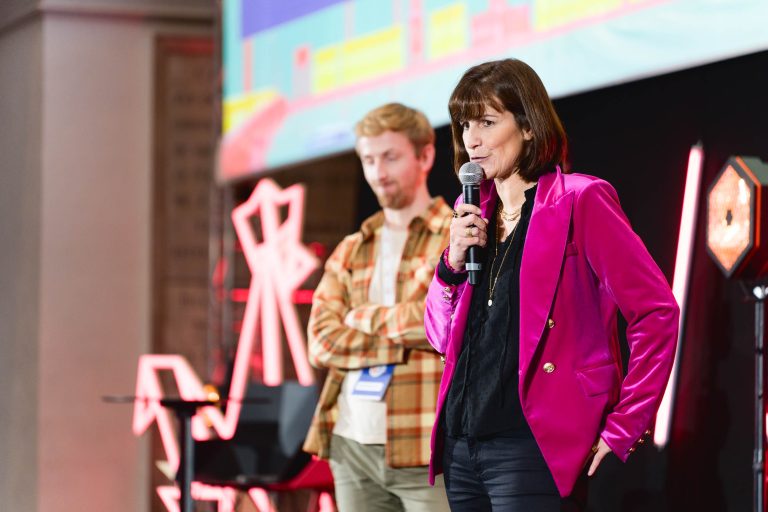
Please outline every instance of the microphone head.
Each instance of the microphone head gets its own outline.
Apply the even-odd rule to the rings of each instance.
[[[483,179],[484,172],[482,168],[479,164],[472,162],[465,162],[460,168],[458,177],[462,185],[478,185]]]

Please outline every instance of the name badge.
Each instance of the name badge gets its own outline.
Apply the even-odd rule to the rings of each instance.
[[[382,365],[363,369],[360,378],[354,386],[351,395],[358,398],[375,401],[381,401],[393,376],[394,365]]]

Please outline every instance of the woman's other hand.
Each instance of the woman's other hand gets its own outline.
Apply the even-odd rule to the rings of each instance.
[[[588,472],[588,476],[592,476],[596,471],[598,467],[601,463],[605,456],[611,452],[611,448],[607,444],[601,437],[596,446],[596,450],[589,469]]]
[[[455,269],[463,269],[465,265],[467,249],[471,246],[475,246],[485,247],[487,244],[487,234],[488,220],[481,218],[481,211],[479,207],[469,204],[461,204],[456,207],[455,216],[451,223],[450,232],[450,244],[448,258],[450,266]]]

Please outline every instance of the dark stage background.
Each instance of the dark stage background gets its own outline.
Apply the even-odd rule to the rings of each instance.
[[[768,161],[768,51],[701,67],[559,99],[555,103],[569,136],[571,169],[599,176],[614,184],[628,217],[671,283],[689,148],[699,140],[705,145],[702,195],[730,155],[752,155]],[[751,511],[753,411],[753,306],[745,302],[739,284],[725,280],[704,251],[704,203],[700,200],[684,345],[670,443],[661,453],[649,442],[623,465],[614,456],[605,462],[591,484],[590,512],[676,511]],[[438,156],[430,180],[431,193],[443,195],[451,205],[461,190],[453,174],[449,127],[437,129]],[[359,171],[358,223],[379,207]]]

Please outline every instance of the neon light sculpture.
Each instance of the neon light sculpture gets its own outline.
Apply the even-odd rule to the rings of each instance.
[[[221,439],[230,439],[235,433],[248,380],[249,359],[253,350],[257,327],[261,326],[261,343],[265,363],[263,380],[265,384],[275,386],[283,383],[281,326],[285,332],[298,380],[303,385],[312,385],[315,379],[306,354],[304,335],[293,304],[293,296],[297,289],[318,266],[317,258],[301,242],[304,201],[304,188],[299,184],[281,190],[272,180],[262,179],[247,201],[232,210],[232,220],[252,276],[236,353],[231,386],[224,414],[216,407],[202,407],[192,421],[192,437],[197,440],[208,440],[213,429]],[[133,434],[140,435],[156,421],[167,460],[168,469],[172,474],[178,471],[180,461],[179,446],[169,412],[159,404],[164,395],[158,375],[162,371],[171,371],[180,397],[186,400],[205,400],[207,395],[203,384],[186,359],[179,355],[143,355],[139,360],[133,421]],[[194,499],[218,501],[219,512],[231,512],[235,489],[207,486],[194,481],[192,491]],[[162,486],[156,490],[170,512],[178,510],[179,490],[171,486]],[[264,489],[250,489],[249,495],[261,512],[274,512]],[[319,498],[321,512],[333,510],[332,499],[324,492]],[[256,216],[260,219],[262,240],[258,242],[251,219]],[[287,217],[282,223],[279,210],[287,206]]]
[[[239,341],[232,386],[245,388],[247,360],[239,361],[243,344],[250,348],[253,344],[257,320],[260,314],[262,333],[262,347],[265,362],[263,380],[266,385],[278,385],[283,381],[282,366],[282,354],[279,329],[281,317],[299,382],[304,386],[314,384],[314,375],[307,358],[303,330],[298,320],[292,300],[292,294],[318,266],[317,260],[309,249],[301,243],[304,197],[304,188],[297,184],[282,191],[272,180],[261,180],[248,200],[233,210],[232,219],[252,276],[249,295]],[[260,213],[263,242],[258,243],[249,218]],[[281,225],[279,206],[288,205],[287,219]]]

